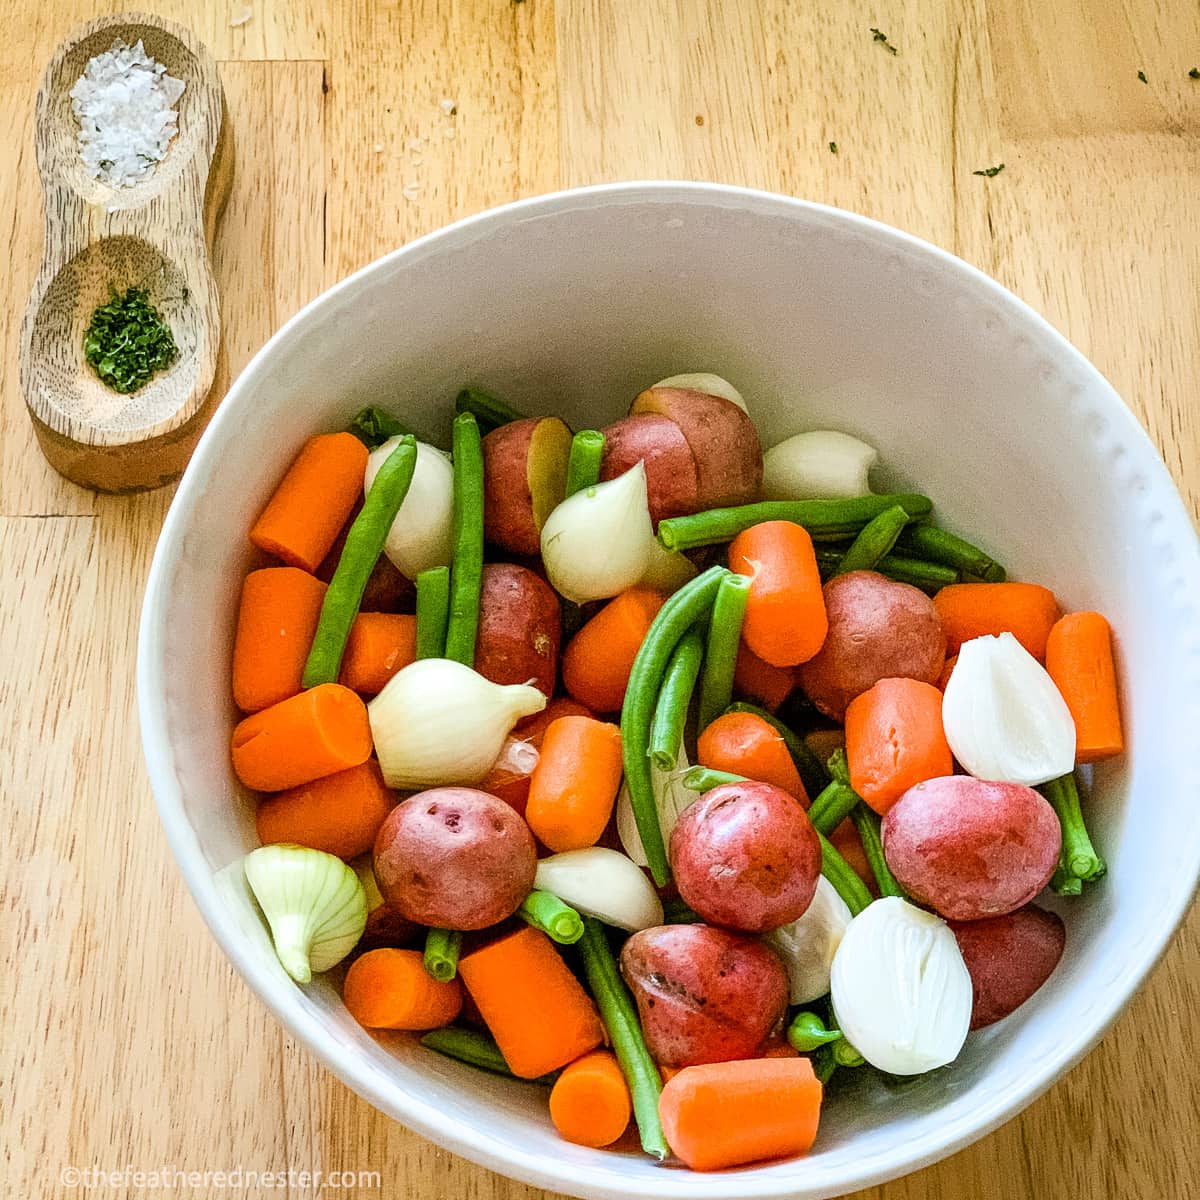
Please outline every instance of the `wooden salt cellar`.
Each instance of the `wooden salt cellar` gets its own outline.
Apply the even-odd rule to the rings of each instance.
[[[55,470],[80,485],[109,493],[156,488],[179,477],[210,412],[220,340],[219,296],[209,261],[210,246],[233,176],[233,148],[218,69],[204,45],[186,28],[148,14],[121,14],[81,25],[58,49],[45,72],[36,103],[36,158],[44,196],[45,240],[42,262],[25,315],[19,352],[21,385],[42,451]],[[89,176],[78,151],[78,124],[68,94],[92,57],[109,49],[117,38],[132,46],[141,39],[147,52],[186,84],[178,108],[178,130],[163,161],[140,183],[119,189]],[[83,356],[84,335],[95,309],[110,299],[110,285],[120,291],[132,286],[143,287],[173,332],[179,352],[174,363],[134,393],[121,395],[103,384]]]

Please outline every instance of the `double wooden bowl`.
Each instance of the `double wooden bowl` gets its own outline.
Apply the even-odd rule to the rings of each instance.
[[[81,27],[57,50],[46,71],[36,101],[36,159],[44,196],[45,240],[42,262],[24,317],[19,355],[21,386],[42,451],[55,469],[79,485],[106,492],[138,491],[167,484],[180,475],[209,414],[220,341],[220,301],[208,254],[232,178],[234,154],[217,66],[204,46],[185,28],[151,15],[127,14],[99,19]],[[109,49],[117,38],[131,45],[141,39],[146,51],[186,85],[178,104],[178,130],[164,160],[140,183],[119,189],[90,176],[78,151],[78,124],[68,94],[92,57]],[[103,383],[83,357],[84,336],[96,308],[130,287],[143,288],[172,331],[179,351],[173,363],[135,392],[120,395]]]

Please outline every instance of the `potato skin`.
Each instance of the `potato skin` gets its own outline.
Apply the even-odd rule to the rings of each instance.
[[[1060,960],[1065,947],[1065,927],[1059,916],[1030,904],[1002,916],[967,922],[950,921],[951,926],[972,981],[974,1000],[970,1027],[973,1031],[1005,1018],[1032,996],[1050,976]]]
[[[639,394],[631,407],[631,414],[656,413],[669,418],[679,427],[694,457],[697,473],[697,511],[708,508],[749,503],[759,499],[763,475],[763,453],[756,427],[746,412],[730,400],[694,389],[667,387],[653,387]]]
[[[786,1011],[789,994],[788,974],[774,952],[762,942],[703,924],[662,926],[635,933],[626,942],[621,954],[621,971],[635,997],[648,1049],[659,1064],[679,1067],[754,1057]]]
[[[985,781],[964,775],[936,778],[911,787],[882,818],[882,835],[885,858],[896,878],[915,900],[931,907],[948,920],[970,921],[999,916],[1020,908],[1040,892],[1054,872],[1060,852],[1061,828],[1054,810],[1040,794],[1025,785]]]
[[[394,808],[377,835],[374,851],[374,872],[383,900],[402,917],[419,924],[462,930],[483,929],[513,914],[532,887],[536,866],[535,840],[523,820],[502,800],[474,788],[442,787],[415,794]]]
[[[668,417],[653,413],[641,413],[624,418],[603,429],[606,441],[600,476],[602,482],[623,474],[641,461],[645,463],[649,512],[654,525],[664,518],[698,512],[698,478],[696,460],[680,427]]]
[[[945,659],[946,639],[936,610],[930,598],[915,587],[888,579],[874,571],[853,571],[828,581],[823,588],[829,630],[821,650],[798,668],[800,686],[822,713],[840,722],[849,703],[881,679],[905,677],[936,684]]]
[[[566,459],[572,438],[568,427],[557,417],[534,417],[521,419],[499,427],[486,434],[482,440],[484,475],[484,523],[486,540],[515,554],[535,557],[540,551],[540,526],[535,513],[535,500],[531,480],[540,475],[537,454],[548,454],[561,461],[554,464],[548,474],[565,482]],[[563,489],[560,485],[552,504],[561,501]]]
[[[821,866],[820,840],[801,806],[792,795],[768,783],[750,782],[722,785],[707,793],[684,811],[671,835],[669,859],[681,897],[708,923],[747,932],[767,932],[796,920],[807,910],[815,892]]]
[[[531,682],[548,696],[553,694],[557,675],[561,633],[561,610],[557,596],[542,578],[526,567],[508,563],[488,563],[483,567],[480,600],[480,613],[475,655],[475,669],[486,678],[498,684],[521,684]]]

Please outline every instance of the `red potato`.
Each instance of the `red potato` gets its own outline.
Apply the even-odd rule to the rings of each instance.
[[[819,838],[797,800],[787,792],[766,782],[724,784],[707,793],[682,813],[671,835],[669,859],[680,895],[706,922],[748,932],[767,932],[799,919],[811,904],[822,864]]]
[[[603,430],[606,441],[600,476],[601,480],[608,480],[623,474],[641,461],[645,463],[649,511],[655,527],[660,519],[699,511],[697,462],[680,427],[668,417],[652,413],[644,413],[623,418]]]
[[[657,1063],[674,1067],[755,1057],[786,1011],[790,992],[785,967],[771,949],[760,941],[700,924],[661,926],[636,933],[627,940],[621,954],[621,971],[634,995],[647,1045]]]
[[[820,651],[797,669],[800,686],[820,711],[840,723],[850,702],[883,678],[911,678],[932,684],[937,681],[945,660],[946,641],[938,614],[930,598],[914,586],[890,580],[873,571],[853,571],[830,580],[823,588],[829,632]]]
[[[572,437],[569,427],[558,417],[519,419],[489,432],[483,439],[485,536],[488,541],[516,554],[534,556],[540,552],[540,530],[550,512],[564,498],[567,466]]]
[[[363,934],[355,948],[355,953],[380,948],[404,948],[415,942],[419,927],[385,902],[378,905],[369,912]]]
[[[1002,916],[967,922],[949,922],[973,984],[973,1005],[970,1029],[979,1029],[1003,1019],[1025,1002],[1045,983],[1061,959],[1065,946],[1065,927],[1060,917],[1031,904]]]
[[[480,614],[476,644],[475,669],[486,678],[498,684],[522,684],[531,682],[548,696],[553,693],[557,675],[561,630],[561,611],[557,596],[543,579],[527,568],[510,563],[489,563],[483,567],[480,598]]]
[[[885,860],[899,882],[912,897],[950,920],[971,921],[1010,913],[1030,901],[1047,884],[1057,865],[1061,841],[1060,823],[1052,807],[1039,793],[1025,785],[984,781],[965,775],[935,778],[912,787],[888,810],[881,823]]]
[[[696,511],[714,507],[751,503],[759,498],[763,475],[763,453],[756,428],[746,412],[730,400],[692,389],[654,386],[639,394],[631,406],[630,415],[649,413],[667,417],[679,427],[694,457],[697,475]]]
[[[419,924],[462,930],[478,930],[494,924],[513,914],[532,888],[536,866],[535,842],[525,822],[502,800],[473,788],[442,787],[415,794],[394,808],[379,831],[374,848],[374,872],[382,898],[403,917]]]

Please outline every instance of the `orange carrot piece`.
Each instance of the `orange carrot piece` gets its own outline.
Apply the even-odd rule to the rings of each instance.
[[[1100,613],[1080,612],[1063,616],[1051,629],[1046,648],[1046,668],[1066,702],[1076,725],[1076,763],[1090,763],[1122,754],[1124,744],[1110,625]]]
[[[773,1059],[788,1059],[800,1057],[799,1052],[782,1036],[774,1035],[765,1044],[760,1053],[760,1058]]]
[[[758,1161],[801,1154],[810,1148],[817,1133],[823,1089],[806,1057],[750,1059],[686,1067],[665,1085],[658,1105],[665,1136],[673,1152],[692,1170],[716,1170]]]
[[[376,835],[388,814],[398,801],[397,795],[385,785],[378,763],[369,761],[271,796],[259,805],[256,816],[257,833],[262,844],[293,843],[319,850],[349,860],[372,849]]]
[[[593,846],[604,832],[612,813],[623,772],[620,730],[616,725],[583,716],[562,716],[547,728],[537,765],[533,770],[525,815],[526,822],[537,838],[554,853]]]
[[[528,925],[460,959],[458,972],[513,1073],[520,1078],[533,1078],[562,1067],[603,1043],[605,1032],[594,1004],[547,936]]]
[[[243,719],[234,729],[231,744],[234,772],[245,786],[262,791],[283,791],[364,763],[371,754],[372,742],[366,707],[355,693],[337,684],[324,684],[306,691]]]
[[[424,968],[422,950],[388,948],[372,949],[354,960],[346,974],[343,987],[343,1001],[351,1016],[366,1028],[414,1031],[430,1030],[450,1023],[459,1015],[463,999],[462,987],[457,977],[445,983],[434,979]]]
[[[529,742],[536,748],[540,750],[547,730],[554,721],[564,716],[594,716],[594,711],[570,697],[560,696],[550,699],[543,710],[519,722],[512,732],[512,737]]]
[[[936,682],[936,685],[940,691],[944,693],[948,684],[951,675],[958,658],[957,653],[947,658]]]
[[[584,1055],[564,1068],[551,1090],[549,1104],[551,1119],[560,1135],[569,1142],[593,1148],[601,1148],[616,1142],[628,1125],[632,1111],[631,1097],[627,1083],[614,1054],[605,1050],[596,1050]]]
[[[743,625],[743,639],[755,654],[774,667],[793,667],[815,656],[825,640],[828,625],[820,575],[811,538],[805,528],[787,521],[767,521],[751,527],[736,536],[729,547],[729,569],[752,579]]]
[[[963,643],[979,636],[1011,633],[1039,662],[1044,660],[1048,635],[1059,614],[1058,602],[1051,590],[1036,584],[1015,582],[951,584],[939,590],[933,599],[947,637],[947,656],[955,656]]]
[[[698,739],[697,750],[698,764],[716,770],[725,771],[779,787],[807,805],[809,798],[786,745],[776,730],[759,716],[751,713],[730,712],[720,716],[706,727]]]
[[[648,588],[633,587],[615,597],[576,633],[562,654],[562,675],[564,684],[570,695],[595,712],[615,712],[621,708],[635,657],[655,617],[665,601],[663,594]]]
[[[232,684],[235,703],[243,712],[254,713],[297,694],[302,690],[303,670],[316,629],[326,585],[308,573],[293,567],[274,567],[252,571],[243,582],[232,661]]]
[[[381,691],[396,673],[416,659],[416,619],[414,615],[374,612],[361,612],[354,618],[347,640],[339,674],[339,683],[363,695],[374,695]]]
[[[505,742],[497,759],[487,774],[476,786],[504,801],[521,816],[525,815],[533,771],[541,755],[531,740],[525,740],[510,736]],[[537,738],[540,745],[541,735]]]
[[[313,572],[317,570],[363,491],[368,452],[365,446],[352,434],[341,432],[316,436],[305,444],[251,530],[250,539],[255,546],[291,565]]]
[[[664,1085],[681,1072],[684,1068],[664,1064],[657,1067]]]
[[[744,639],[739,643],[734,675],[734,694],[758,703],[767,710],[773,713],[780,707],[796,686],[795,672],[789,668],[774,667],[757,656],[747,645]]]
[[[850,703],[845,714],[846,750],[852,787],[874,811],[882,815],[913,785],[953,773],[953,757],[942,726],[942,693],[931,684],[909,678],[890,678],[881,680]]]
[[[829,840],[864,883],[873,896],[878,897],[879,893],[877,880],[868,860],[859,834],[852,820],[848,816],[829,834]]]

